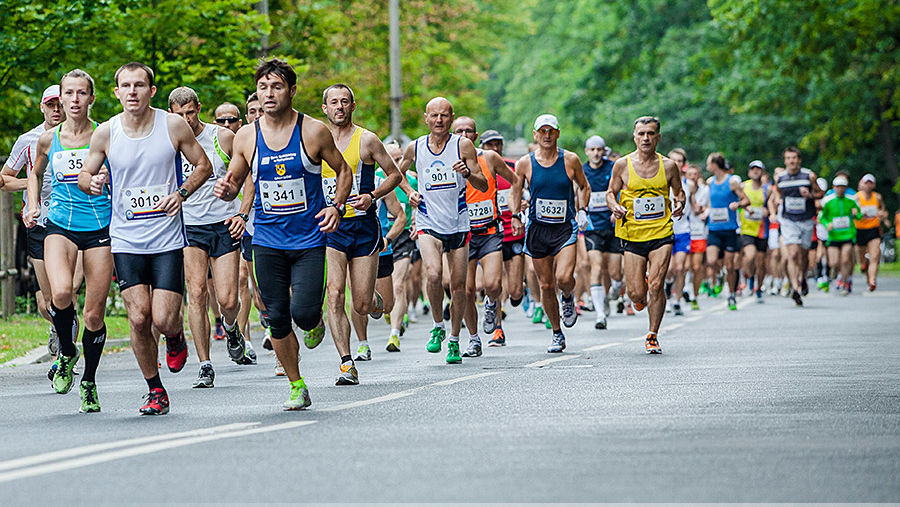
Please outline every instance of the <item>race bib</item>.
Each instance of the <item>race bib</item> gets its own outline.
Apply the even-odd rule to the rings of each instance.
[[[323,178],[322,179],[322,186],[326,204],[330,206],[334,204],[334,199],[336,195],[336,177]],[[352,179],[351,184],[351,190],[347,200],[348,204],[359,195],[359,188],[360,176],[357,172]],[[367,214],[363,211],[354,209],[356,216],[361,216]]]
[[[874,205],[868,205],[861,208],[862,213],[865,218],[873,218],[877,217],[878,211],[878,206]]]
[[[497,190],[497,203],[500,210],[502,212],[508,211],[509,207],[508,206],[508,201],[511,189],[506,189],[502,190]]]
[[[709,218],[711,223],[723,223],[728,222],[730,217],[728,208],[720,208],[710,208]]]
[[[832,230],[844,230],[850,228],[850,216],[840,216],[836,217],[832,220]]]
[[[762,221],[763,217],[763,207],[748,207],[744,209],[744,218],[749,221],[753,221],[757,222]]]
[[[693,218],[690,222],[690,232],[693,237],[702,237],[707,235],[705,223],[699,220],[693,220]]]
[[[78,149],[74,150],[69,150],[59,151],[55,153],[53,163],[53,170],[55,180],[60,183],[77,184],[78,176],[83,166],[85,160],[89,152],[89,149]]]
[[[608,207],[606,199],[606,191],[599,191],[595,192],[591,192],[589,204],[588,208],[589,212],[603,212],[608,210]]]
[[[263,180],[259,180],[260,195],[261,203],[265,212],[269,214],[278,215],[283,215],[299,213],[307,210],[307,202],[305,188],[305,182],[303,178],[284,180],[277,181]]]
[[[423,172],[423,178],[419,180],[420,185],[424,179],[426,191],[434,191],[455,188],[457,183],[456,174],[452,167],[438,163],[429,167]]]
[[[655,197],[637,198],[633,198],[633,207],[635,220],[655,220],[665,217],[665,198],[662,196],[653,196]]]
[[[492,200],[486,200],[473,203],[467,204],[469,218],[471,227],[481,227],[491,222],[494,217],[494,206]]]
[[[166,212],[158,207],[160,203],[169,193],[167,184],[161,184],[152,186],[127,188],[122,191],[126,220],[137,220],[158,218],[166,215]]]
[[[785,210],[792,213],[800,213],[805,212],[807,204],[807,199],[803,197],[786,197],[784,202]]]
[[[547,199],[538,198],[537,203],[536,216],[537,220],[547,223],[560,223],[564,222],[567,210],[567,200]]]

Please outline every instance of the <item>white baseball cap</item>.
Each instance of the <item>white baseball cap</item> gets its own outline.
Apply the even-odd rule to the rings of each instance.
[[[551,114],[543,114],[538,116],[534,124],[534,129],[535,131],[539,130],[542,126],[549,126],[556,130],[559,130],[559,126],[557,118]]]
[[[832,182],[832,186],[834,187],[841,186],[848,186],[848,181],[846,177],[842,175],[835,177]]]
[[[756,167],[761,169],[765,171],[765,166],[763,162],[759,160],[755,160],[751,162],[750,161],[749,168],[753,168]]]
[[[606,148],[605,140],[601,137],[596,135],[587,138],[585,147],[586,149],[595,148]]]
[[[60,95],[60,89],[59,85],[51,85],[44,90],[42,96],[41,100],[41,104],[44,104],[50,100],[54,99],[58,99]]]
[[[867,182],[876,183],[876,180],[874,175],[870,173],[866,173],[861,179],[862,182]]]

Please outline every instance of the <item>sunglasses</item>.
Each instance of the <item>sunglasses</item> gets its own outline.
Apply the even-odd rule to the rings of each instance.
[[[223,118],[216,118],[214,122],[220,125],[229,124],[235,123],[240,121],[240,118],[232,117],[225,117]]]

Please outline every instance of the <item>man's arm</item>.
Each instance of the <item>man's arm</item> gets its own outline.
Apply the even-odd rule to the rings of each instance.
[[[664,159],[664,165],[667,174],[669,187],[674,197],[675,204],[672,208],[672,215],[676,217],[682,216],[685,204],[685,195],[681,180],[680,170],[675,162],[668,159]]]
[[[420,204],[421,200],[420,194],[411,186],[405,176],[408,171],[414,166],[415,160],[415,147],[416,141],[411,141],[404,150],[403,155],[399,164],[399,171],[402,177],[399,185],[401,189],[408,196],[411,207],[416,207]]]
[[[226,175],[216,181],[214,195],[222,200],[230,201],[237,197],[239,188],[244,185],[244,191],[243,196],[242,209],[249,211],[253,199],[252,194],[249,198],[245,190],[248,181],[251,190],[255,192],[255,187],[252,181],[248,176],[250,172],[250,164],[255,142],[255,130],[253,126],[243,126],[233,138],[232,154]]]
[[[24,214],[22,218],[24,223],[27,228],[31,228],[36,224],[36,220],[41,214],[40,199],[41,189],[45,171],[49,161],[48,156],[53,134],[53,131],[46,131],[39,139],[36,149],[37,151],[35,158],[33,169],[27,177],[28,212]]]
[[[468,138],[461,138],[459,141],[460,155],[461,160],[465,163],[465,168],[469,173],[464,175],[469,183],[476,189],[483,192],[487,191],[488,187],[488,183],[477,161],[477,154],[473,144]]]
[[[388,241],[393,242],[404,231],[406,224],[406,214],[402,206],[396,196],[395,192],[388,192],[382,199],[389,212],[394,216],[394,221],[385,236]]]
[[[364,131],[362,140],[365,153],[369,155],[366,159],[370,159],[380,166],[385,173],[385,177],[381,184],[372,192],[373,196],[360,196],[360,200],[365,199],[374,201],[393,193],[394,188],[400,184],[401,180],[405,179],[401,174],[394,161],[387,152],[383,144],[378,137],[368,131]],[[372,205],[372,202],[367,202],[365,209]]]
[[[515,181],[511,183],[510,195],[508,199],[508,206],[511,213],[515,214],[521,211],[523,191],[525,183],[530,181],[531,169],[530,158],[526,156],[522,156],[516,163],[516,168],[515,173],[517,177]]]
[[[180,152],[195,168],[190,177],[181,185],[190,195],[203,185],[212,175],[212,166],[205,152],[197,140],[192,130],[183,119],[173,114],[168,114],[167,121],[170,136],[174,142],[176,150]],[[177,206],[180,210],[180,201]]]
[[[777,210],[779,202],[781,197],[780,190],[778,186],[778,177],[777,175],[773,177],[772,193],[770,192],[767,204],[769,212],[770,219],[774,218],[777,222]]]
[[[622,175],[626,164],[624,157],[615,161],[612,171],[606,195],[607,205],[612,212],[614,218],[621,219],[626,215],[627,209],[618,202],[618,197],[623,187]]]
[[[104,163],[107,158],[107,153],[109,148],[110,134],[109,123],[105,122],[97,127],[92,134],[90,144],[89,151],[78,177],[78,186],[81,191],[90,195],[101,195],[103,191],[103,187],[109,182],[109,173]]]
[[[224,223],[228,229],[230,236],[234,239],[238,239],[243,236],[246,226],[246,221],[240,216],[249,214],[249,210],[252,203],[253,194],[248,195],[250,199],[246,198],[247,183],[249,179],[245,178],[242,191],[243,200],[237,214],[224,220]],[[219,148],[228,160],[225,162],[230,164],[233,152],[233,143],[235,135],[232,131],[223,127],[218,127],[216,132]],[[254,187],[250,185],[251,191]],[[222,156],[218,153],[217,156]]]
[[[313,148],[314,155],[324,161],[336,172],[336,190],[334,200],[335,205],[346,204],[351,190],[353,178],[352,170],[346,162],[342,154],[337,148],[331,133],[324,123],[307,117],[303,124],[303,129],[308,132],[309,144],[305,136],[303,140],[305,145]],[[336,206],[326,206],[314,216],[319,219],[320,231],[328,233],[336,231],[341,218]]]
[[[578,186],[579,190],[578,201],[580,206],[586,207],[590,201],[591,188],[583,171],[583,167],[579,157],[574,152],[564,151],[566,169],[569,176]]]
[[[739,202],[730,204],[728,208],[731,208],[731,204],[735,205],[734,209],[740,208],[744,208],[750,205],[750,200],[744,191],[742,183],[740,179],[737,175],[733,175],[730,179],[730,189],[736,194],[739,199]]]
[[[815,199],[820,199],[825,196],[825,191],[819,187],[816,174],[810,170],[810,181],[812,193],[812,197]]]

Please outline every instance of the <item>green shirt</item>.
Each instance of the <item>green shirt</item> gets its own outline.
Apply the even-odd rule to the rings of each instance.
[[[406,214],[406,225],[405,229],[410,230],[412,218],[412,210],[409,204],[409,197],[402,191],[399,185],[395,188],[395,193]],[[406,176],[408,182],[413,189],[417,189],[417,179],[413,173],[407,173]],[[378,168],[375,174],[385,179],[385,174],[381,168]]]
[[[838,197],[835,193],[823,199],[822,204],[823,208],[820,214],[819,222],[828,229],[828,242],[841,241],[848,241],[855,240],[856,236],[856,230],[854,219],[861,218],[862,214],[857,202],[846,196]]]

